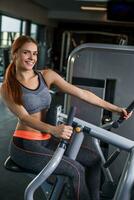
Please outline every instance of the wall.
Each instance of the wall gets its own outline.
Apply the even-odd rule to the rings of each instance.
[[[0,11],[2,11],[4,15],[5,14],[11,15],[15,17],[22,18],[26,19],[31,20],[36,23],[43,24],[47,25],[48,24],[50,23],[48,19],[48,14],[46,9],[41,7],[41,6],[35,4],[28,0],[22,0],[24,1],[16,0],[11,0],[13,1],[5,0],[1,0],[0,3]]]

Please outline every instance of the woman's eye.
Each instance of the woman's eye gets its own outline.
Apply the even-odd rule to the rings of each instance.
[[[36,52],[32,55],[37,56],[39,54]]]

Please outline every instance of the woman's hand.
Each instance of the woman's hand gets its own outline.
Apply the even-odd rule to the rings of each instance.
[[[125,108],[121,108],[121,113],[120,114],[123,118],[127,120],[129,118],[130,118],[133,112],[132,110],[129,114]]]
[[[54,128],[53,136],[54,135],[56,137],[69,140],[73,132],[73,127],[71,126],[66,125],[62,124],[57,126]]]

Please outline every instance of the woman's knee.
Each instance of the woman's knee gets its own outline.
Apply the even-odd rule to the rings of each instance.
[[[80,163],[75,160],[72,160],[64,156],[61,162],[56,171],[58,170],[59,174],[60,172],[64,173],[62,174],[68,176],[72,179],[76,179],[74,180],[78,179],[77,180],[84,177],[85,175],[85,169]]]

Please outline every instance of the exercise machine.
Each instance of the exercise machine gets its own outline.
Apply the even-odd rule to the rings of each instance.
[[[66,151],[66,155],[68,155],[71,159],[75,159],[76,157],[84,137],[85,132],[91,136],[97,139],[96,142],[96,148],[100,155],[102,160],[102,167],[108,180],[113,182],[112,177],[108,168],[109,164],[114,161],[121,149],[129,153],[122,173],[119,181],[114,195],[113,200],[130,200],[133,186],[134,182],[134,175],[133,171],[134,165],[134,141],[128,139],[106,130],[110,127],[117,128],[125,120],[121,117],[116,121],[111,122],[108,124],[103,125],[103,127],[98,127],[94,125],[84,121],[76,117],[73,119],[73,115],[75,114],[75,110],[73,107],[69,113],[69,118],[67,118],[67,115],[63,113],[59,113],[58,119],[60,123],[64,123],[71,124],[73,120],[73,125],[75,128],[75,132],[79,133],[77,134],[74,133],[73,137],[73,141]],[[48,164],[44,168],[32,181],[27,187],[25,191],[24,200],[33,200],[33,196],[36,189],[42,185],[48,178],[53,172],[58,165],[67,147],[67,141],[61,140],[52,158]],[[101,149],[98,142],[98,139],[107,143],[113,145],[118,148],[110,157],[106,162]],[[10,167],[9,162],[13,163],[9,157],[5,163],[5,167],[12,170],[15,165],[14,164]],[[64,177],[58,186],[59,187],[55,187],[55,191],[53,189],[53,193],[57,190],[61,192],[60,188],[61,188],[64,182]],[[127,109],[129,113],[134,107],[134,103],[133,101]],[[55,197],[51,197],[48,199],[59,199],[55,194]]]

